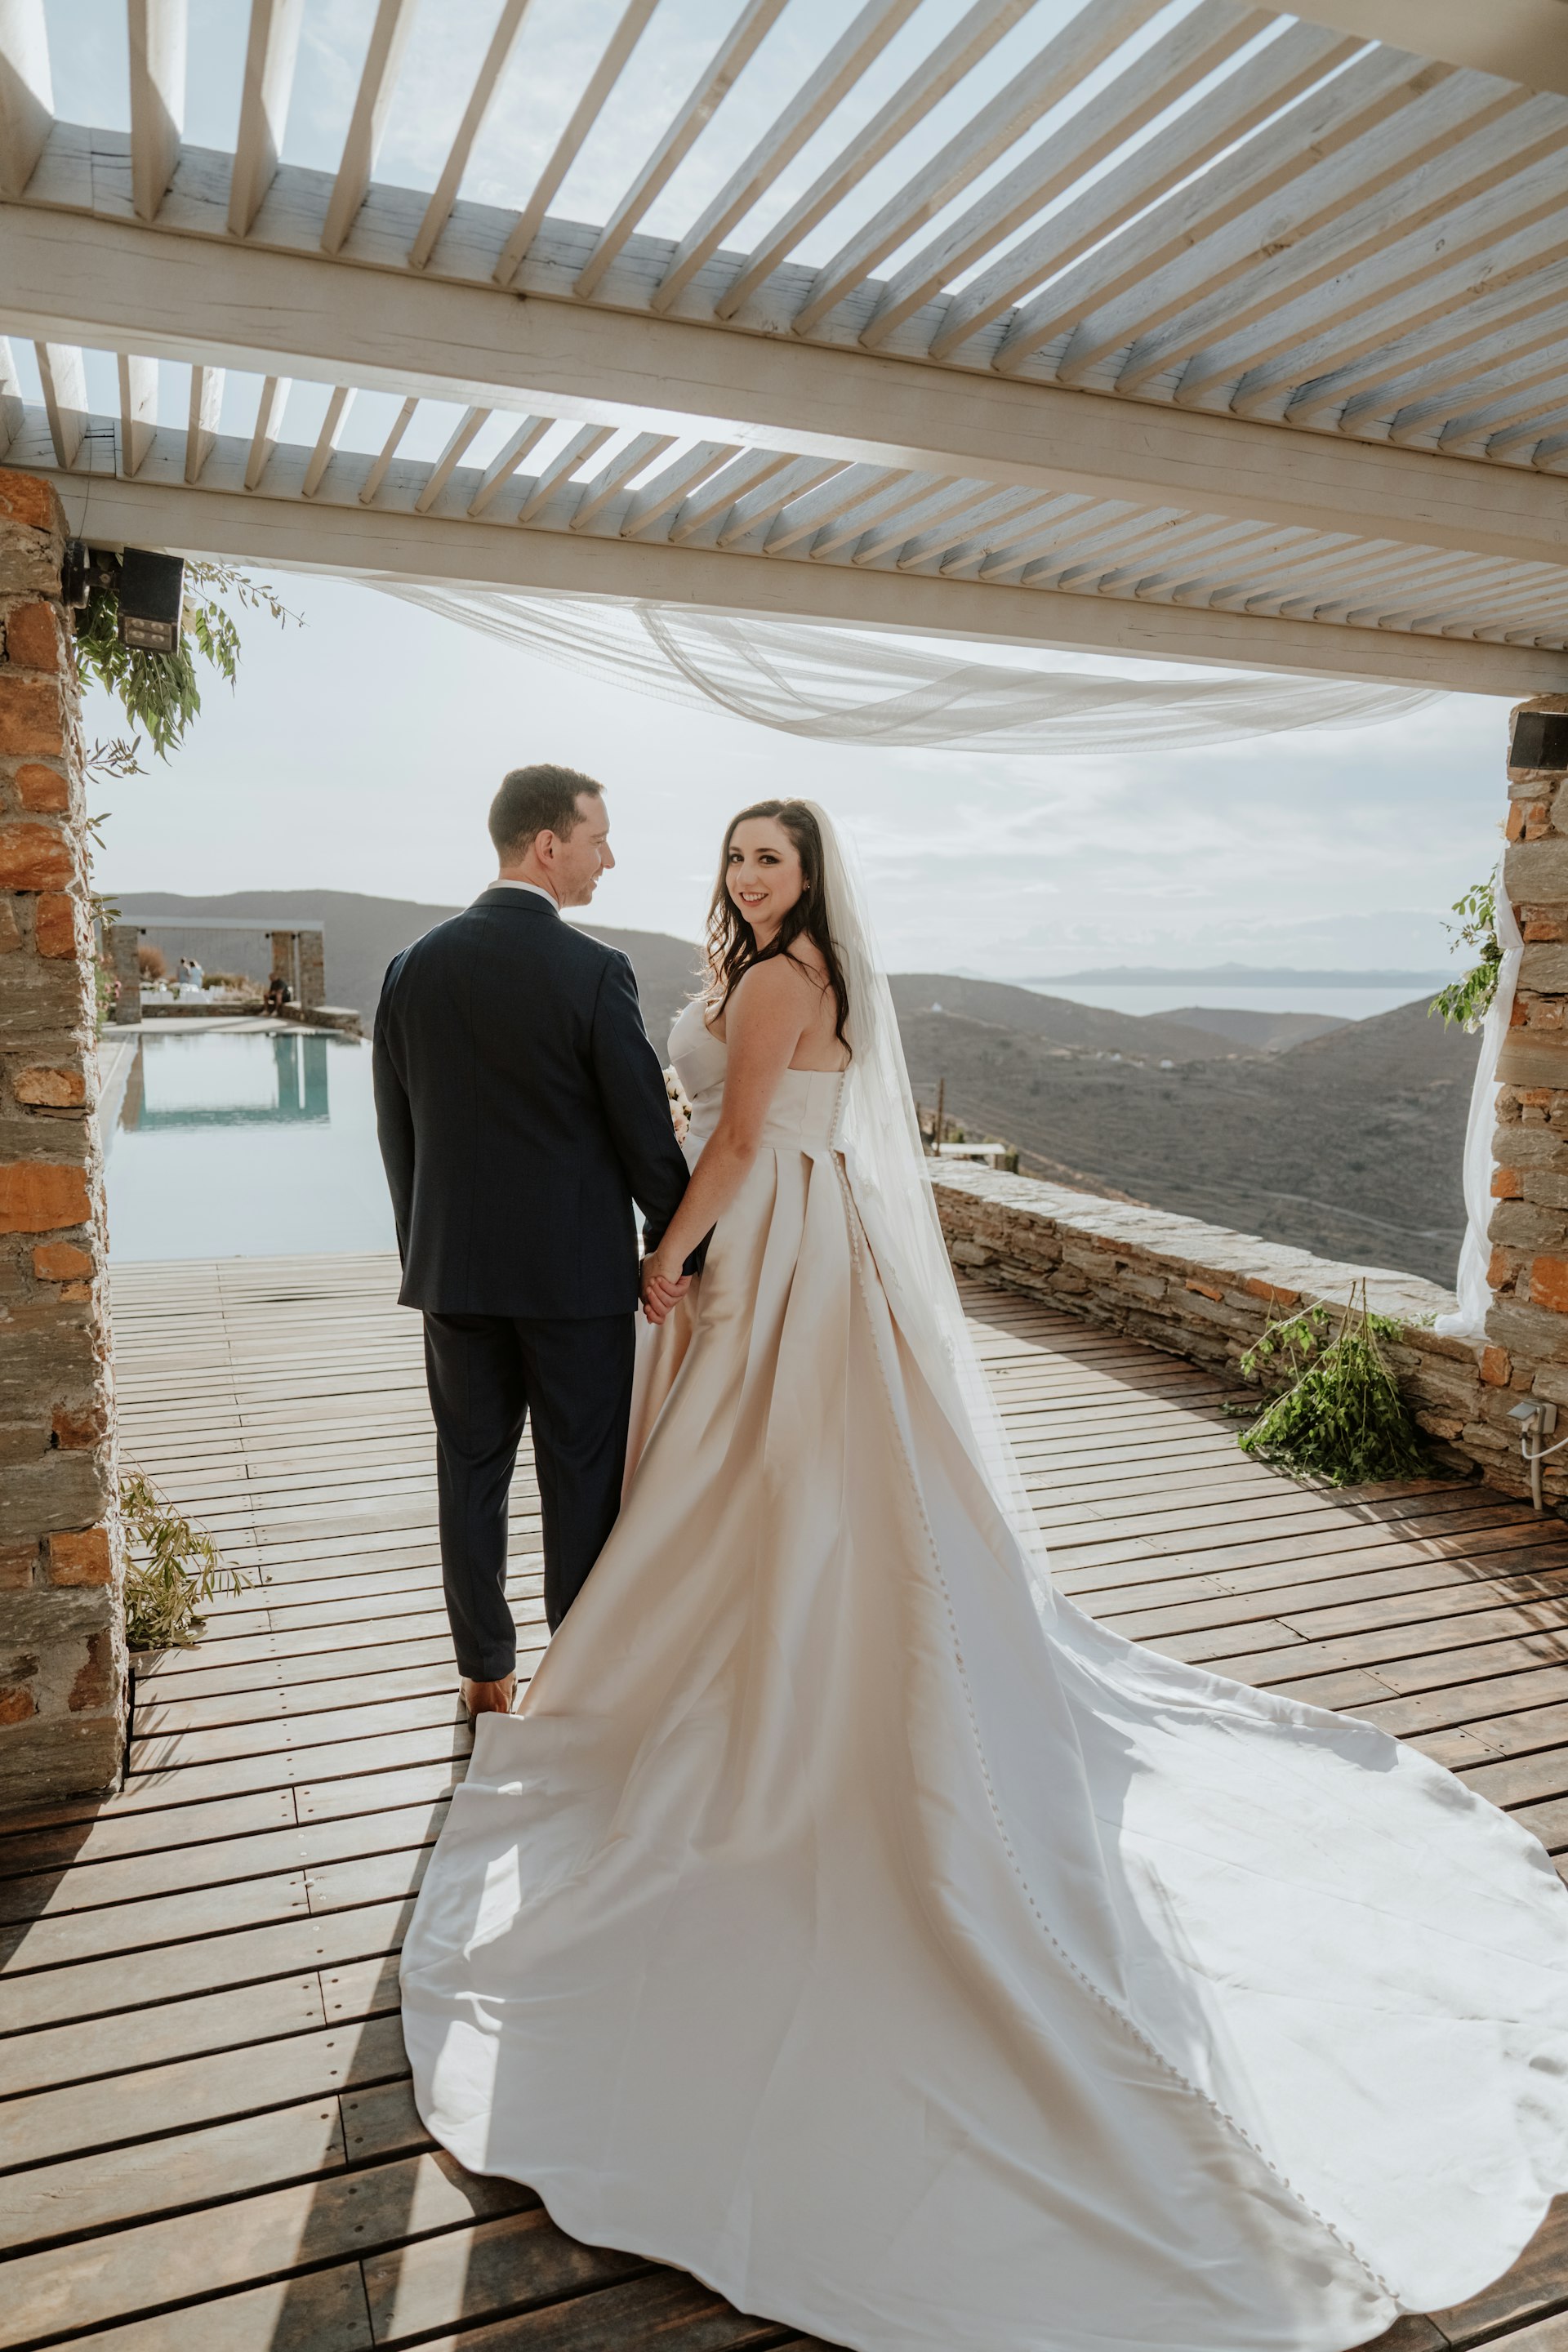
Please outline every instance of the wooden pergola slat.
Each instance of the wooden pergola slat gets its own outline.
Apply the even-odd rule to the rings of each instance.
[[[1425,677],[1424,633],[1456,649],[1452,678],[1489,692],[1568,688],[1568,404],[1558,389],[1568,318],[1568,57],[1563,0],[1325,0],[1289,11],[1244,0],[1104,0],[1037,21],[1030,0],[981,0],[936,40],[910,0],[866,0],[847,24],[814,33],[779,100],[753,105],[794,0],[734,0],[710,55],[598,222],[551,212],[667,0],[625,0],[545,138],[549,160],[509,205],[467,201],[461,184],[526,34],[527,0],[501,0],[434,191],[379,184],[374,164],[413,23],[412,0],[378,0],[362,32],[353,113],[335,174],[279,162],[303,0],[251,0],[232,158],[181,145],[186,0],[127,0],[131,134],[55,122],[42,0],[0,0],[0,327],[37,348],[42,407],[5,392],[5,461],[104,478],[94,528],[292,562],[342,562],[478,584],[692,595],[704,606],[862,615],[834,575],[871,583],[889,625],[1031,642],[1077,598],[1062,638],[1124,651],[1147,644],[1130,607],[1184,623],[1178,657],[1248,663],[1325,633],[1305,668],[1367,667],[1369,630]],[[158,430],[150,391],[163,359],[192,370],[187,430]],[[217,429],[225,371],[263,380],[248,446]],[[434,463],[402,455],[422,402],[449,403],[459,419]],[[327,417],[309,446],[283,438],[287,390],[323,384]],[[397,421],[373,451],[353,419],[357,392],[394,394]],[[116,362],[120,415],[89,417],[89,353]],[[702,192],[665,235],[646,226],[691,162]],[[566,444],[535,478],[523,464],[557,420]],[[489,466],[468,462],[493,416],[510,436]],[[748,76],[753,128],[738,137],[732,94]],[[879,102],[870,76],[896,56],[900,79]],[[816,153],[826,158],[793,198],[787,174]]]

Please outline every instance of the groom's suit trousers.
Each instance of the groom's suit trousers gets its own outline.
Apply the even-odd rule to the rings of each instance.
[[[474,1680],[500,1680],[515,1666],[515,1634],[506,1594],[509,1495],[518,1447],[529,1415],[542,1503],[545,1620],[553,1633],[585,1580],[617,1515],[626,1448],[634,1361],[635,1319],[630,1313],[576,1320],[426,1312],[424,1318],[427,1381],[437,1429],[439,1528],[445,1591],[460,1675]]]

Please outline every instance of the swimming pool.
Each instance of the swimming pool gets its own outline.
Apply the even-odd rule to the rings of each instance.
[[[111,1258],[121,1261],[367,1252],[395,1247],[393,1221],[375,1137],[370,1047],[359,1040],[294,1028],[273,1033],[250,1029],[142,1034],[119,1056],[106,1039],[104,1139]]]

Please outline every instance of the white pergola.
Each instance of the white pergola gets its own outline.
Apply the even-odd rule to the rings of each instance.
[[[1521,694],[1568,691],[1568,0],[1305,0],[1289,14],[1231,0],[1087,0],[1067,22],[1031,0],[980,0],[921,42],[918,0],[868,0],[781,99],[773,121],[679,239],[641,226],[679,166],[723,130],[725,99],[791,0],[732,0],[732,22],[602,222],[559,216],[556,195],[665,0],[623,0],[539,178],[500,207],[461,196],[471,154],[525,31],[529,0],[506,0],[435,190],[373,176],[418,0],[379,0],[336,173],[280,163],[303,0],[253,0],[234,153],[183,143],[186,0],[129,0],[130,133],[56,120],[42,0],[0,0],[0,331],[36,345],[44,405],[26,404],[8,344],[0,382],[0,457],[54,478],[77,524],[90,476],[90,536],[277,564],[884,625],[964,637]],[[379,454],[342,444],[355,391],[395,394],[401,404]],[[433,462],[399,455],[422,401],[458,404],[462,419]],[[293,381],[331,387],[312,444],[279,436]],[[154,362],[190,363],[189,423],[157,424]],[[217,429],[225,371],[262,379],[249,431]],[[119,414],[89,414],[84,352],[116,355]],[[868,118],[855,92],[895,38],[908,69]],[[810,142],[820,168],[785,209],[771,193]],[[1002,41],[1026,45],[1000,89],[983,68]],[[897,192],[876,206],[855,192],[887,163]]]

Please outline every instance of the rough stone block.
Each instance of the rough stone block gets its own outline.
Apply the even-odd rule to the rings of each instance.
[[[1507,1386],[1511,1377],[1510,1359],[1503,1349],[1489,1345],[1481,1349],[1479,1362],[1479,1378],[1485,1383],[1495,1386]]]
[[[1535,1257],[1531,1265],[1529,1295],[1531,1303],[1561,1314],[1568,1314],[1568,1258],[1542,1255]]]
[[[1500,1198],[1492,1211],[1488,1230],[1489,1239],[1505,1246],[1524,1251],[1562,1249],[1568,1255],[1568,1215],[1554,1213],[1519,1198]]]
[[[30,1587],[34,1581],[39,1551],[38,1543],[35,1541],[0,1545],[0,1591],[15,1591]]]
[[[1542,1168],[1568,1171],[1568,1139],[1548,1126],[1510,1128],[1493,1139],[1497,1158],[1513,1169]]]
[[[1568,1172],[1527,1168],[1521,1171],[1521,1191],[1524,1199],[1536,1205],[1550,1208],[1568,1209]]]
[[[0,756],[59,756],[64,744],[60,692],[54,679],[0,674]]]
[[[26,1723],[0,1735],[0,1812],[19,1811],[37,1804],[69,1796],[103,1794],[118,1785],[122,1762],[123,1737],[121,1723],[111,1712],[96,1717],[71,1717]]]
[[[106,1473],[107,1458],[87,1449],[68,1450],[48,1446],[47,1430],[35,1460],[9,1464],[0,1487],[0,1541],[10,1543],[34,1538],[52,1524],[73,1523],[81,1527],[105,1516],[110,1504]],[[65,1577],[56,1581],[110,1581],[105,1578]]]
[[[93,1261],[89,1253],[74,1243],[51,1242],[35,1246],[31,1255],[34,1275],[40,1280],[63,1282],[91,1278]]]
[[[1526,944],[1521,954],[1519,980],[1521,987],[1542,993],[1561,993],[1568,990],[1568,946],[1540,942]]]
[[[1520,1360],[1540,1364],[1568,1363],[1568,1318],[1525,1302],[1500,1302],[1492,1306],[1486,1319],[1487,1338]]]
[[[70,836],[52,824],[26,820],[17,820],[0,825],[0,887],[15,891],[58,890],[68,885],[74,876],[74,852]]]
[[[101,1525],[79,1530],[50,1532],[46,1542],[47,1567],[50,1581],[57,1586],[107,1586],[114,1580],[113,1549],[109,1528]]]
[[[6,616],[5,629],[6,659],[21,668],[57,672],[61,667],[61,636],[55,608],[42,598],[34,603],[15,606]]]
[[[79,936],[77,903],[69,894],[49,892],[39,897],[35,916],[35,940],[39,956],[51,959],[72,959],[86,941]]]
[[[67,814],[70,804],[70,788],[68,777],[58,769],[30,762],[18,767],[14,781],[16,796],[23,809],[37,814]]]
[[[44,1233],[88,1224],[92,1212],[87,1172],[80,1165],[28,1160],[0,1165],[0,1232]]]
[[[74,1108],[84,1104],[86,1094],[85,1076],[80,1067],[36,1066],[19,1070],[13,1078],[13,1090],[18,1101],[33,1107]]]
[[[0,518],[31,531],[64,538],[67,527],[65,514],[52,485],[43,478],[18,472],[0,473]]]
[[[1555,905],[1568,903],[1568,838],[1531,843],[1521,842],[1510,845],[1504,855],[1504,884],[1512,901]]]
[[[96,1448],[106,1438],[109,1429],[109,1415],[106,1402],[100,1402],[93,1405],[73,1409],[63,1405],[57,1407],[51,1416],[51,1435],[57,1448],[70,1451]]]
[[[1476,1411],[1479,1404],[1479,1384],[1474,1370],[1427,1360],[1408,1381],[1408,1392],[1421,1401]]]
[[[1265,1302],[1270,1307],[1287,1312],[1293,1312],[1301,1305],[1301,1294],[1297,1290],[1281,1286],[1253,1276],[1246,1280],[1244,1287],[1248,1294]]]
[[[4,1344],[0,1346],[0,1422],[22,1421],[47,1416],[54,1402],[90,1402],[100,1391],[103,1374],[90,1322],[79,1310],[47,1298],[15,1307],[4,1327]]]
[[[87,1019],[85,975],[71,959],[70,942],[60,950],[61,961],[45,961],[26,953],[25,944],[16,966],[7,968],[0,992],[0,1045],[31,1052],[39,1031],[71,1031]]]
[[[1502,1082],[1531,1088],[1547,1088],[1560,1092],[1568,1081],[1568,1034],[1562,1030],[1538,1029],[1531,1032],[1515,1025],[1505,1039],[1499,1054],[1498,1070]],[[1525,1007],[1522,1003],[1515,1006],[1515,1013],[1522,1018]],[[1535,998],[1530,1002],[1538,1005],[1548,1001]]]

